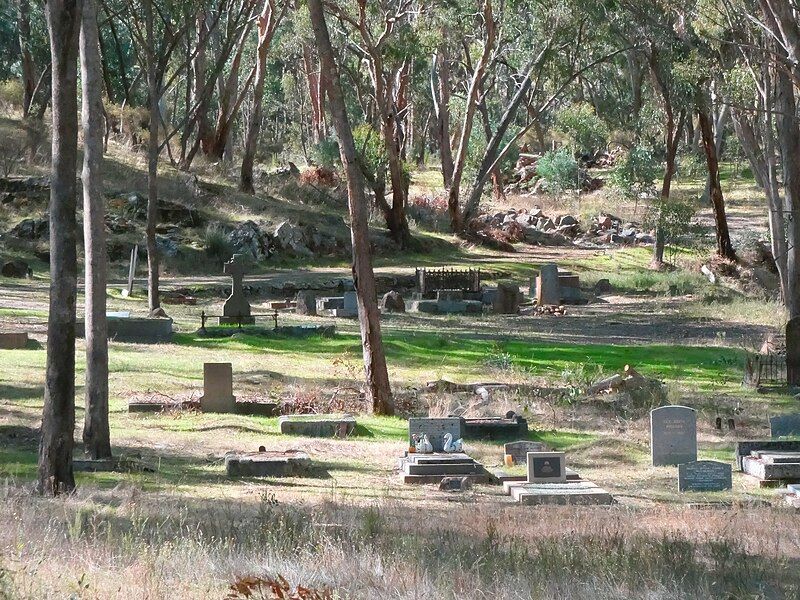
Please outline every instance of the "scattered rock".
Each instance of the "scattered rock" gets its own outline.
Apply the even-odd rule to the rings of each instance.
[[[148,318],[169,318],[167,314],[163,308],[162,307],[158,307],[149,312]]]
[[[287,221],[282,221],[276,228],[273,234],[274,241],[276,246],[281,249],[290,251],[300,256],[312,256],[313,254],[308,247],[306,237],[302,228],[292,224]]]
[[[472,480],[468,477],[443,477],[439,485],[439,490],[451,492],[468,490],[472,488]]]
[[[295,310],[296,314],[311,316],[316,315],[316,293],[306,290],[297,291]]]
[[[47,218],[41,218],[37,219],[27,218],[21,221],[7,233],[12,236],[21,239],[36,240],[48,236],[49,232],[49,223]]]
[[[595,293],[599,295],[602,294],[607,294],[612,292],[613,288],[609,280],[604,278],[597,281],[594,287]]]
[[[240,224],[228,234],[227,238],[237,253],[249,255],[256,260],[263,260],[268,258],[272,255],[274,248],[273,240],[269,234],[261,229],[254,221],[249,220]]]
[[[174,240],[168,237],[161,235],[156,235],[156,246],[159,254],[163,256],[174,257],[178,254],[178,243]]]

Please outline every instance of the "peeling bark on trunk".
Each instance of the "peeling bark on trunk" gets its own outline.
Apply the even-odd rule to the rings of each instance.
[[[449,189],[452,184],[454,166],[450,138],[450,114],[449,110],[450,92],[450,72],[449,59],[446,45],[442,45],[438,53],[433,60],[431,78],[431,88],[436,114],[436,141],[439,147],[444,188]],[[438,65],[438,78],[436,73]]]
[[[83,186],[85,269],[85,332],[86,346],[85,413],[83,436],[85,454],[93,459],[111,458],[111,452],[108,413],[108,355],[106,305],[107,261],[106,254],[104,201],[102,193],[103,113],[96,0],[84,0],[80,41],[82,96],[82,119],[84,154],[82,178]]]
[[[368,235],[367,202],[364,192],[364,184],[356,157],[356,150],[347,114],[337,68],[326,24],[321,0],[308,0],[308,8],[320,58],[323,68],[330,76],[330,85],[328,89],[329,103],[334,124],[339,138],[341,159],[346,171],[353,252],[353,274],[358,300],[358,309],[367,387],[367,397],[371,400],[375,414],[393,414],[394,410],[381,335],[380,318]]]
[[[44,402],[38,465],[38,492],[53,495],[74,490],[75,484],[72,463],[75,417],[75,334],[77,283],[76,223],[76,180],[78,123],[77,112],[77,66],[82,0],[47,0],[45,10],[51,47],[53,124],[52,129],[52,164],[50,202],[50,293]]]

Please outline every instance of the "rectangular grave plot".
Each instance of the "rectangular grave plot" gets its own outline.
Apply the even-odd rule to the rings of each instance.
[[[431,418],[413,417],[409,419],[409,445],[413,444],[412,437],[415,434],[420,436],[427,435],[429,440],[433,447],[434,452],[442,452],[444,444],[444,437],[446,433],[450,433],[454,441],[462,437],[462,419],[459,417]]]

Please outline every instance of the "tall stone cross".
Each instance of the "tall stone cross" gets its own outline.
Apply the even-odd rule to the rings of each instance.
[[[250,306],[244,296],[243,286],[244,268],[241,254],[234,254],[230,260],[224,264],[224,273],[232,277],[232,289],[231,294],[224,304],[223,309],[223,315],[231,317],[244,317],[250,315]]]

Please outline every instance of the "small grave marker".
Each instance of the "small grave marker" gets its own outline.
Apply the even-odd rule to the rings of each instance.
[[[541,266],[538,278],[537,277],[536,296],[537,304],[541,306],[548,305],[559,305],[561,302],[561,294],[558,273],[558,268],[556,264],[549,263]]]
[[[528,452],[527,457],[528,476],[527,483],[553,483],[566,482],[566,476],[565,453],[561,452]]]
[[[675,465],[697,461],[696,413],[694,409],[684,406],[675,405],[661,407],[651,411],[651,454],[653,466]]]
[[[527,454],[530,452],[543,452],[548,450],[545,444],[541,442],[529,441],[522,440],[504,444],[504,454],[511,457],[512,464],[525,464],[527,460]]]
[[[232,363],[204,363],[204,393],[200,400],[201,409],[203,412],[232,413],[236,412],[236,400],[232,393]]]
[[[688,491],[703,492],[728,490],[732,488],[732,468],[730,464],[711,460],[702,460],[680,464],[678,468],[678,480],[680,492]]]

